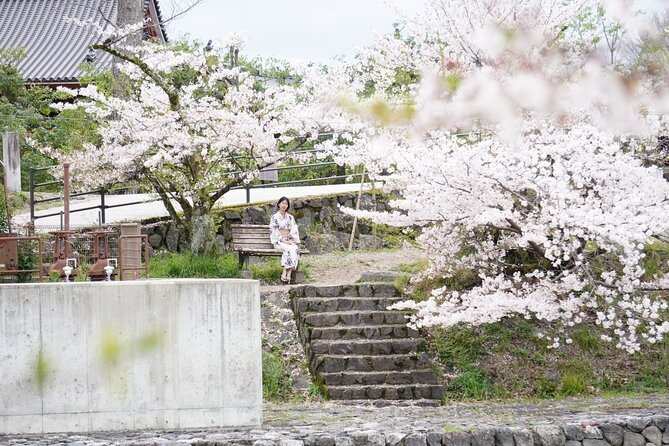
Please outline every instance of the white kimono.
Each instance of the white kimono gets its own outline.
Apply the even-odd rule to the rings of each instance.
[[[285,268],[290,268],[297,269],[300,255],[298,245],[300,242],[298,228],[293,216],[287,213],[282,216],[280,212],[276,212],[271,218],[270,225],[270,240],[277,249],[283,250],[281,261],[281,265]],[[293,244],[282,243],[285,241],[291,241]]]

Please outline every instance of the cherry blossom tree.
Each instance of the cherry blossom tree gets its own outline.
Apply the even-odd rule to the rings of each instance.
[[[150,184],[161,199],[180,231],[190,242],[190,251],[203,252],[212,249],[217,224],[211,211],[218,200],[234,187],[246,184],[258,176],[259,170],[281,160],[306,143],[316,139],[325,128],[317,113],[308,108],[309,94],[297,83],[287,84],[261,78],[239,66],[232,66],[240,44],[237,38],[204,47],[178,43],[169,45],[148,43],[132,48],[119,46],[111,36],[106,36],[105,42],[95,46],[125,62],[118,68],[124,78],[123,95],[114,96],[92,85],[70,92],[77,100],[73,103],[60,104],[60,108],[83,107],[91,118],[99,123],[101,144],[87,144],[85,150],[67,154],[76,182],[86,186],[109,185],[133,181]]]
[[[445,285],[433,291],[430,300],[419,303],[408,301],[395,306],[416,310],[411,323],[422,326],[488,323],[515,314],[574,325],[589,317],[606,330],[603,338],[632,353],[639,350],[643,342],[656,343],[669,333],[666,289],[669,282],[664,274],[645,270],[645,259],[654,244],[666,242],[669,226],[669,186],[657,167],[647,165],[640,155],[649,151],[666,132],[669,101],[666,73],[652,77],[615,71],[607,59],[584,44],[572,25],[587,6],[585,2],[538,0],[471,1],[431,0],[425,13],[409,19],[402,35],[386,36],[360,56],[361,64],[351,69],[366,87],[356,93],[364,98],[353,109],[376,125],[364,150],[339,151],[340,158],[350,163],[364,162],[370,172],[385,180],[387,189],[401,191],[402,197],[393,203],[397,211],[389,214],[346,210],[351,214],[399,226],[420,225],[423,229],[419,241],[431,260],[426,275],[440,278]],[[611,1],[600,6],[609,8],[606,20],[614,20],[631,33],[650,31],[635,21],[626,1]],[[477,280],[469,288],[457,292],[447,284],[462,271],[470,271]]]

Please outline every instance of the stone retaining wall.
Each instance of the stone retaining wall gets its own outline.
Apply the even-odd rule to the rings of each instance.
[[[339,206],[355,207],[356,194],[346,194],[333,197],[321,197],[297,199],[291,201],[291,212],[295,217],[299,227],[303,245],[313,254],[334,251],[348,246],[353,219],[340,211]],[[235,224],[269,224],[270,217],[277,211],[274,203],[236,208],[226,208],[222,213],[223,220],[218,233],[218,245],[221,250],[229,250],[231,242],[230,225]],[[142,233],[149,235],[149,242],[154,249],[172,251],[185,250],[175,225],[168,222],[160,221],[144,225]],[[374,236],[374,228],[367,222],[359,221],[357,226],[356,247],[362,249],[374,249],[385,247],[388,243],[378,234]],[[387,196],[366,193],[362,196],[360,209],[385,211],[389,210]]]
[[[271,420],[271,425],[251,430],[219,430],[191,431],[177,430],[158,432],[129,432],[116,434],[102,433],[85,435],[77,434],[67,434],[43,436],[0,437],[0,444],[24,445],[76,444],[80,446],[90,446],[103,444],[126,445],[171,444],[177,445],[222,446],[242,445],[247,446],[666,446],[669,442],[668,424],[669,414],[666,410],[652,416],[607,419],[600,416],[598,421],[578,421],[579,413],[573,416],[574,424],[543,425],[526,428],[508,427],[470,427],[476,424],[476,420],[470,420],[467,426],[440,425],[431,421],[426,414],[423,422],[412,419],[416,407],[400,408],[389,417],[387,411],[366,407],[352,406],[350,410],[340,406],[331,408],[331,428],[314,420],[287,418],[282,422]],[[347,416],[349,421],[337,419]]]

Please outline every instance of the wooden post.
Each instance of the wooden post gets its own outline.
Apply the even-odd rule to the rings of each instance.
[[[361,178],[360,189],[357,198],[355,211],[359,210],[363,189],[366,172],[366,168],[367,167],[363,166],[363,170]],[[357,221],[358,219],[356,215],[354,218],[352,230],[349,242],[348,251],[352,251],[354,240],[355,234],[357,227]]]
[[[137,280],[141,278],[139,267],[141,266],[142,242],[141,238],[129,238],[120,240],[119,253],[120,276],[121,280]],[[141,235],[141,223],[122,223],[120,227],[121,236],[131,235],[136,236]],[[144,261],[148,263],[148,258]],[[123,270],[128,269],[127,272]]]
[[[5,185],[7,193],[21,192],[21,170],[20,161],[19,136],[17,132],[7,132],[3,134],[3,157]]]
[[[69,163],[63,163],[63,182],[64,186],[63,191],[64,213],[64,219],[63,230],[68,231],[70,227],[70,188]]]

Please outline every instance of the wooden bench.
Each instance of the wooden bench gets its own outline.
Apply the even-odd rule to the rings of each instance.
[[[268,225],[252,225],[236,224],[231,226],[233,249],[238,253],[239,259],[239,265],[241,270],[248,270],[250,256],[281,256],[283,252],[281,249],[276,249],[270,240],[270,231]],[[300,255],[308,255],[309,251],[300,247]],[[297,281],[295,271],[293,271],[293,282]]]

